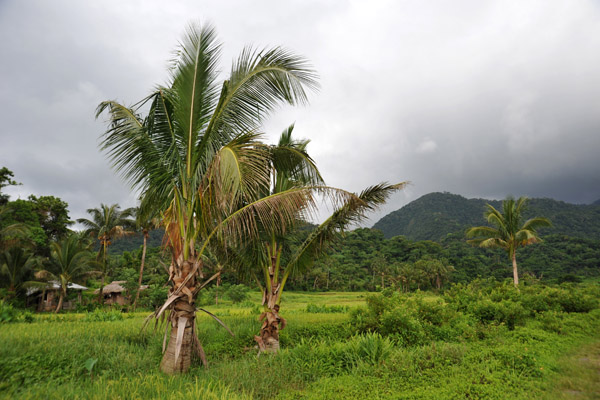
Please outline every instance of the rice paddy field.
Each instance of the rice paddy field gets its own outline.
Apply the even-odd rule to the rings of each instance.
[[[206,308],[220,317],[236,335],[232,337],[205,313],[198,313],[200,338],[211,366],[205,370],[198,361],[186,375],[166,376],[159,371],[164,328],[151,325],[143,332],[139,330],[148,312],[124,313],[112,318],[115,312],[85,314],[35,315],[32,323],[0,324],[0,398],[13,399],[418,399],[600,399],[600,310],[595,306],[579,312],[568,312],[550,308],[515,320],[487,319],[489,309],[510,308],[509,300],[496,301],[493,295],[465,308],[473,312],[448,311],[453,298],[431,294],[407,296],[392,295],[398,301],[392,304],[386,295],[378,295],[367,303],[369,293],[285,293],[281,313],[289,322],[281,335],[281,351],[277,354],[258,354],[253,338],[260,328],[258,320],[260,300],[256,294],[237,306],[226,301]],[[596,288],[584,295],[597,303]],[[375,320],[382,329],[364,329]],[[380,303],[385,311],[372,313]],[[404,312],[419,309],[413,315]]]

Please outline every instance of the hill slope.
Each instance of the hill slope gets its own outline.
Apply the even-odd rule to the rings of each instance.
[[[462,196],[453,194],[436,192],[428,194],[387,215],[378,221],[373,227],[382,231],[387,239],[401,234],[412,240],[431,240],[438,241],[443,239],[450,233],[458,232],[473,226],[485,225],[484,214],[486,204],[490,204],[496,208],[500,208],[502,202],[482,199],[468,199]],[[535,199],[530,200],[525,216],[527,218],[537,216],[549,218],[553,224],[553,228],[545,228],[541,231],[542,235],[554,233],[576,237],[584,237],[600,239],[600,205],[576,205],[550,199]]]

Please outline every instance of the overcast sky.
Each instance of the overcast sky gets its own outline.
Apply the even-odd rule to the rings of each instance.
[[[448,191],[466,196],[501,199],[508,195],[552,198],[575,203],[589,203],[600,198],[600,2],[591,0],[407,1],[139,1],[105,0],[101,2],[0,0],[0,166],[7,166],[24,185],[5,189],[14,199],[30,195],[55,195],[68,202],[72,219],[86,217],[85,210],[103,203],[135,206],[135,196],[112,170],[98,148],[98,137],[106,128],[105,120],[94,120],[95,107],[104,99],[133,104],[167,81],[167,64],[189,21],[210,22],[215,26],[223,45],[222,69],[226,71],[245,44],[264,46],[281,45],[307,57],[320,75],[321,90],[313,95],[309,106],[277,111],[264,128],[271,143],[292,121],[296,123],[295,135],[312,140],[309,149],[328,184],[355,191],[381,181],[412,181],[412,186],[392,198],[372,221],[431,191]]]

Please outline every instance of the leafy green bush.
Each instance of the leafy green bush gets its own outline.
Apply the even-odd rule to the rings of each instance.
[[[329,306],[325,305],[316,305],[311,303],[307,305],[306,310],[307,313],[343,313],[348,311],[349,307],[347,306],[337,306],[333,305]]]
[[[242,284],[238,284],[240,285],[232,285],[226,292],[226,296],[234,303],[240,303],[245,300],[247,299],[249,288]]]
[[[380,332],[385,335],[389,335],[396,339],[400,344],[409,346],[412,345],[422,344],[426,339],[425,332],[421,323],[415,313],[411,310],[401,307],[397,307],[383,313],[381,317],[381,325],[379,329]]]
[[[34,321],[34,316],[30,311],[22,310],[15,308],[11,305],[6,303],[4,300],[0,300],[0,323],[23,322],[30,323]]]

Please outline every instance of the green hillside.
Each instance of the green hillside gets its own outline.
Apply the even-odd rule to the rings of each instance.
[[[412,240],[430,240],[439,241],[445,238],[448,234],[462,231],[469,227],[484,224],[483,214],[488,203],[497,208],[501,208],[501,201],[493,201],[482,199],[468,199],[462,196],[449,193],[441,193],[437,192],[425,195],[380,219],[373,227],[382,231],[387,239],[401,234]],[[600,205],[575,205],[551,199],[544,199],[532,198],[529,203],[525,217],[538,216],[549,218],[553,224],[553,228],[545,228],[541,231],[542,235],[559,234],[574,237],[584,237],[596,239],[600,239]]]

